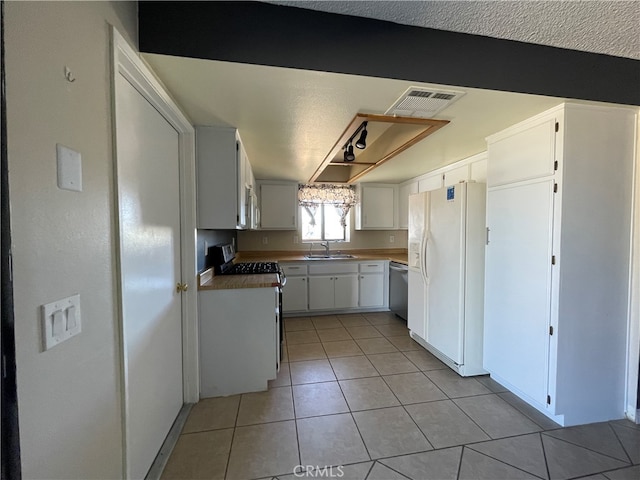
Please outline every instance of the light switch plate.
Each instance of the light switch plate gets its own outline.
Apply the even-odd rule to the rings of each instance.
[[[61,144],[56,144],[57,162],[57,183],[59,188],[68,190],[82,192],[82,175],[81,154]]]
[[[80,295],[74,295],[42,306],[42,327],[43,349],[45,351],[81,332],[80,299]]]

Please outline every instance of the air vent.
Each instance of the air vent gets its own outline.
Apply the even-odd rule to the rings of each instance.
[[[432,118],[438,113],[462,96],[465,92],[457,91],[445,91],[422,89],[411,87],[387,110],[386,115],[406,116],[424,118]]]

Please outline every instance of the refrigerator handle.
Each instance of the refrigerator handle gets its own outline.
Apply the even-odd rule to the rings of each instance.
[[[428,271],[427,262],[428,264],[427,257],[427,253],[429,238],[429,234],[430,233],[426,232],[423,238],[423,244],[421,249],[422,257],[422,263],[421,268],[424,280],[428,286],[429,280]]]

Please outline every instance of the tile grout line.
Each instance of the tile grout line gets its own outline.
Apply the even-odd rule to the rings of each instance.
[[[462,463],[462,459],[464,455],[465,450],[465,446],[463,445],[461,446],[460,457],[458,463],[457,471],[456,476],[456,480],[459,480],[460,478],[461,469]]]
[[[547,480],[537,475],[523,469],[514,465],[509,464],[509,463],[482,452],[480,452],[470,447],[468,447],[469,449],[474,451],[474,452],[501,463],[505,465],[509,466],[522,472],[526,473],[542,480]],[[546,464],[546,460],[545,458],[545,462]],[[547,471],[548,473],[548,468]]]
[[[344,392],[342,386],[338,380],[336,381],[337,383],[342,395],[346,405],[349,410],[349,414],[355,426],[362,443],[369,458],[371,461],[371,455],[364,439],[361,433],[357,423],[353,414],[352,408],[348,401]],[[337,379],[337,376],[333,367],[330,361],[329,362],[331,367],[334,375]],[[370,474],[371,468],[369,472]]]
[[[405,478],[409,479],[407,480],[413,480],[407,475],[406,475],[399,471],[383,463],[382,463],[379,459],[374,462],[374,466],[376,463],[383,466],[384,467],[389,469]],[[425,452],[418,452],[421,453],[427,453]],[[390,457],[393,458],[395,457]]]
[[[600,455],[605,456],[614,460],[632,465],[634,464],[629,457],[629,461],[630,462],[625,461],[606,453],[596,450],[593,448],[581,445],[572,441],[556,437],[547,433],[559,429],[555,429],[551,430],[538,432],[559,441],[581,448]],[[616,438],[619,442],[624,451],[625,455],[629,456],[626,450],[616,435]],[[562,427],[565,428],[572,428],[570,427]]]
[[[226,479],[227,477],[230,464],[231,453],[233,448],[237,426],[239,415],[240,408],[242,401],[242,396],[241,394],[238,402],[238,406],[236,410],[236,414],[234,424],[230,445],[225,468],[224,477],[222,478]]]
[[[607,422],[607,424],[614,435],[618,441],[628,459],[629,459],[630,464],[633,465],[633,461],[630,456],[629,453],[625,447],[624,443],[623,443],[615,429],[612,426],[610,422]]]
[[[542,450],[545,463],[545,465],[547,473],[547,479],[551,479],[550,471],[547,456],[546,450],[542,437],[542,432],[538,432],[538,435]]]

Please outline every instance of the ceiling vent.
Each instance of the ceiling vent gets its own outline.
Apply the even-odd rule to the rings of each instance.
[[[448,91],[411,87],[387,110],[386,115],[404,116],[424,118],[432,118],[438,113],[450,105],[459,98],[463,96],[465,92],[457,91]]]

